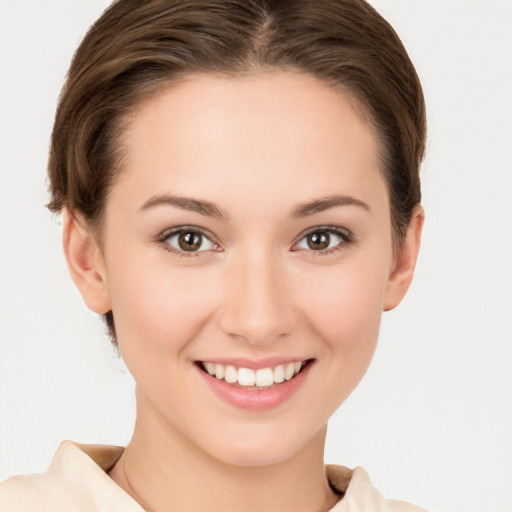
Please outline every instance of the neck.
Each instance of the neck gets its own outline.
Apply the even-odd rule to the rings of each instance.
[[[196,512],[201,510],[231,512],[243,510],[247,512],[275,511],[286,512],[312,511],[322,512],[331,508],[339,498],[330,488],[325,475],[323,456],[326,426],[319,431],[300,451],[287,460],[264,466],[237,466],[218,460],[191,443],[187,438],[175,431],[169,425],[140,414],[140,407],[133,437],[122,456],[110,474],[113,480],[125,490],[147,511],[166,510],[178,510],[182,512]]]

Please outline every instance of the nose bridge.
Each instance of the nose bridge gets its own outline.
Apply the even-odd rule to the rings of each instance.
[[[293,330],[295,319],[292,302],[292,298],[288,293],[287,278],[283,263],[279,256],[268,251],[248,247],[236,255],[226,271],[224,303],[221,309],[220,319],[221,327],[229,335],[243,338],[251,344],[270,344]]]

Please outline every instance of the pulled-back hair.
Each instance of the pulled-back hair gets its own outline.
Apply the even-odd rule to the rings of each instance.
[[[424,99],[417,75],[404,47],[392,27],[365,0],[116,0],[89,30],[75,53],[59,102],[51,142],[49,165],[50,210],[57,212],[65,207],[83,216],[93,228],[100,228],[108,192],[122,166],[122,153],[119,142],[125,120],[140,102],[190,73],[219,73],[233,76],[272,69],[294,70],[310,74],[350,95],[373,126],[380,144],[382,168],[390,196],[390,213],[395,245],[400,245],[410,220],[413,208],[421,200],[419,168],[424,152],[426,128]],[[105,316],[113,335],[113,321],[111,312]]]

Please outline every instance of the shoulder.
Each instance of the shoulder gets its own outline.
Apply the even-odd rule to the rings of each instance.
[[[45,474],[17,476],[12,477],[0,484],[0,512],[34,511],[39,510],[43,511],[65,507],[66,500],[52,479]]]
[[[402,501],[385,499],[382,495],[373,485],[366,471],[362,467],[357,467],[352,470],[342,466],[330,465],[326,465],[326,473],[331,487],[342,497],[338,503],[328,512],[357,512],[363,510],[366,512],[427,512],[426,510]]]
[[[93,445],[79,445],[65,440],[60,446],[48,470],[43,473],[13,477],[0,484],[0,512],[58,512],[62,511],[91,512],[121,509],[130,512],[142,512],[142,508],[127,494],[110,479],[106,472],[113,466],[124,450],[120,447]]]
[[[385,511],[388,512],[428,512],[424,509],[416,506],[406,502],[395,500],[386,500],[386,506]]]

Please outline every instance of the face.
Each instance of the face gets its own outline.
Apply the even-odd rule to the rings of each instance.
[[[248,77],[232,78],[197,75],[170,87],[141,105],[130,119],[123,141],[125,156],[121,173],[108,198],[102,235],[102,251],[96,261],[103,299],[88,304],[100,313],[112,308],[121,353],[137,384],[139,421],[156,422],[161,428],[220,460],[241,465],[271,464],[291,458],[320,433],[331,415],[363,377],[375,349],[382,310],[395,306],[397,293],[393,289],[397,261],[393,254],[388,194],[379,166],[377,140],[370,126],[361,120],[348,98],[306,74],[275,72]]]

